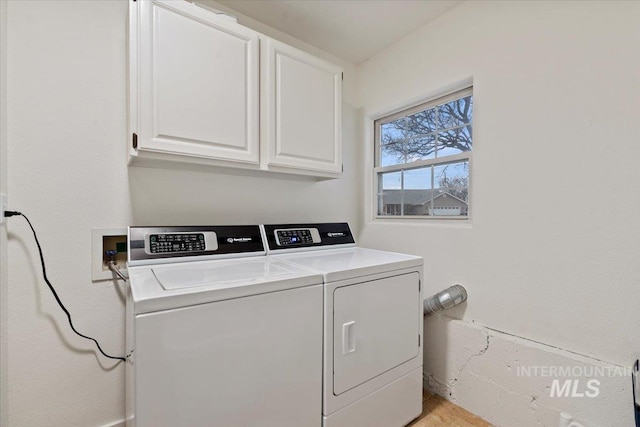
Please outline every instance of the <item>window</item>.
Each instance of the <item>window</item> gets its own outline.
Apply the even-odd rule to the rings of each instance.
[[[377,185],[377,217],[390,217],[469,218],[469,169],[471,160],[472,140],[473,104],[472,87],[380,119],[375,121],[375,173]]]

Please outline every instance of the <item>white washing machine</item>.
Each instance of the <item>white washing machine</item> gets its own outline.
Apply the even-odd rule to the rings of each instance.
[[[321,427],[323,279],[320,275],[266,256],[259,226],[212,226],[205,227],[129,227],[129,281],[127,303],[127,333],[126,398],[127,426],[146,427],[208,426],[225,427]]]
[[[324,280],[323,427],[402,427],[420,415],[422,408],[423,301],[422,290],[423,260],[419,257],[356,247],[350,228],[346,223],[298,224],[262,225],[264,237],[268,245],[268,254],[272,259],[285,261],[293,265],[321,273]]]

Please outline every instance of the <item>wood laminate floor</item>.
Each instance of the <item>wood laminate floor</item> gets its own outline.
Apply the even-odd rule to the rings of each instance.
[[[492,427],[492,425],[479,417],[437,395],[425,391],[423,395],[423,411],[420,417],[407,427]]]

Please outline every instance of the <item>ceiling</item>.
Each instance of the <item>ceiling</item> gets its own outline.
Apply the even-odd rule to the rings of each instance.
[[[460,4],[463,0],[216,0],[221,4],[238,12],[355,64],[359,64],[410,33]]]

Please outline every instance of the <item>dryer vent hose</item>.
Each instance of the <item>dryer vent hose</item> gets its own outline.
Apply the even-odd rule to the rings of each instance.
[[[467,300],[467,291],[462,285],[454,285],[424,300],[424,316],[427,316],[439,311],[446,310]]]

